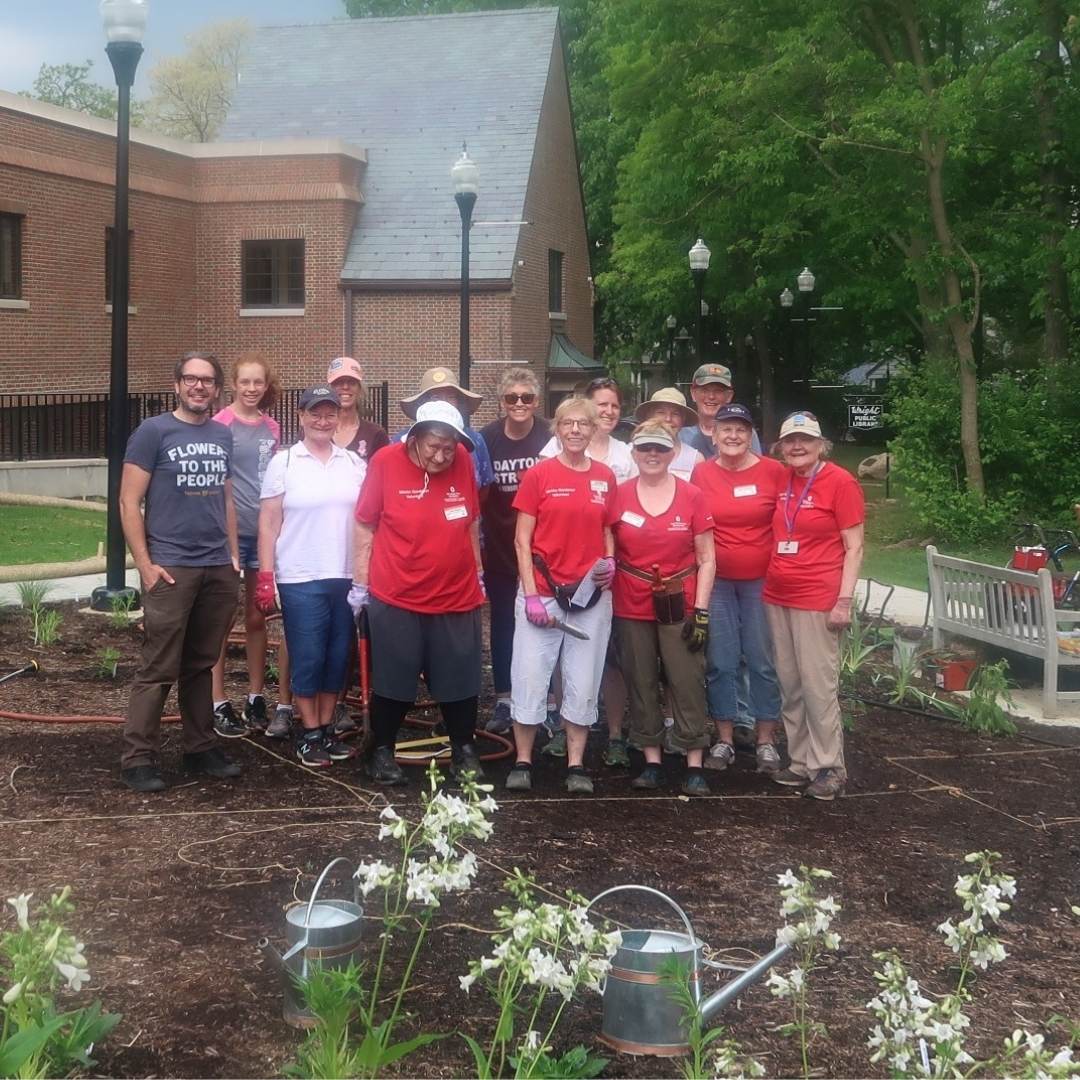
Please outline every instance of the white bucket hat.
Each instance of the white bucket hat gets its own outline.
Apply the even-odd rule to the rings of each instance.
[[[420,404],[416,410],[415,420],[406,433],[406,438],[416,435],[425,428],[438,425],[450,428],[455,432],[458,442],[462,444],[471,452],[475,449],[474,440],[464,431],[464,423],[459,411],[447,401],[428,401]]]

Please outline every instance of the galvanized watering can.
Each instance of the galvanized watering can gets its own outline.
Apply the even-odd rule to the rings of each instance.
[[[677,1056],[690,1052],[685,1016],[662,976],[673,957],[684,970],[689,970],[691,991],[706,1021],[764,976],[770,967],[791,951],[788,945],[780,945],[746,970],[715,963],[701,957],[703,943],[697,939],[687,915],[669,896],[647,886],[623,885],[605,890],[590,901],[589,908],[610,895],[630,891],[642,892],[665,901],[678,915],[686,932],[663,930],[625,930],[602,991],[603,1011],[600,1040],[619,1052],[638,1055]],[[700,978],[702,966],[739,971],[737,976],[703,1001],[701,997]]]
[[[286,938],[290,947],[283,956],[263,937],[257,947],[281,970],[284,993],[283,1019],[294,1027],[306,1028],[314,1026],[317,1018],[307,1008],[297,980],[308,976],[312,964],[316,962],[327,968],[343,969],[359,960],[363,910],[359,902],[359,889],[354,879],[353,901],[330,899],[316,901],[322,882],[335,864],[350,861],[340,857],[333,860],[324,868],[307,903],[299,901],[286,908]]]

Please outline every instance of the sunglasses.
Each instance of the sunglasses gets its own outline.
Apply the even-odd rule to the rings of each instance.
[[[654,453],[661,454],[669,452],[674,448],[660,444],[647,443],[643,444],[634,444],[635,450],[645,453]]]
[[[506,405],[511,406],[518,404],[531,405],[536,402],[537,396],[535,393],[527,392],[522,394],[512,393],[507,393],[503,395],[503,401]]]

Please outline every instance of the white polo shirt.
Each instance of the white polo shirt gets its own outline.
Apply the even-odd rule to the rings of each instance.
[[[283,496],[283,523],[275,548],[275,572],[278,582],[288,584],[335,578],[353,578],[353,514],[366,473],[366,464],[353,452],[334,445],[331,456],[325,464],[311,454],[302,441],[275,455],[267,468],[261,490],[261,499]]]

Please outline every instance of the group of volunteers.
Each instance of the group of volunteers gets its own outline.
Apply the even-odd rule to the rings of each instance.
[[[735,402],[730,369],[705,363],[692,376],[693,410],[677,388],[663,388],[637,407],[628,443],[616,437],[624,406],[617,382],[601,377],[558,405],[550,422],[540,416],[541,386],[529,368],[510,368],[500,380],[498,417],[477,433],[467,422],[483,401],[442,366],[425,371],[418,391],[399,403],[410,424],[394,438],[359,415],[362,369],[352,357],[334,359],[323,384],[304,391],[299,402],[300,440],[286,449],[269,411],[280,391],[275,373],[260,354],[241,355],[231,373],[233,404],[211,416],[226,377],[213,355],[193,351],[175,366],[177,409],[140,424],[128,444],[120,494],[121,522],[142,581],[145,642],[126,721],[122,779],[136,791],[162,791],[159,727],[167,692],[177,684],[186,771],[227,778],[241,772],[216,741],[261,730],[270,738],[293,738],[299,762],[317,768],[355,756],[345,692],[356,678],[358,626],[370,646],[370,750],[365,765],[371,780],[388,786],[406,782],[395,751],[399,729],[415,702],[421,679],[442,714],[455,779],[484,772],[476,745],[482,678],[483,608],[488,605],[494,708],[483,727],[513,737],[515,760],[505,782],[509,791],[531,790],[537,734],[544,731],[543,753],[566,760],[566,790],[579,795],[594,791],[583,757],[603,703],[607,732],[604,764],[626,768],[631,746],[645,759],[631,787],[648,791],[663,786],[662,752],[686,755],[683,793],[708,794],[706,769],[723,770],[735,761],[735,729],[751,724],[758,772],[825,801],[841,794],[847,777],[837,688],[839,633],[848,623],[862,556],[864,505],[858,481],[827,459],[830,445],[813,413],[796,411],[783,421],[771,456],[764,455],[749,409]],[[244,572],[249,697],[238,714],[225,695],[222,665],[236,610],[239,573]],[[285,641],[279,651],[280,701],[271,718],[265,700],[266,616],[280,608]],[[782,718],[789,764],[784,768],[776,740]]]

